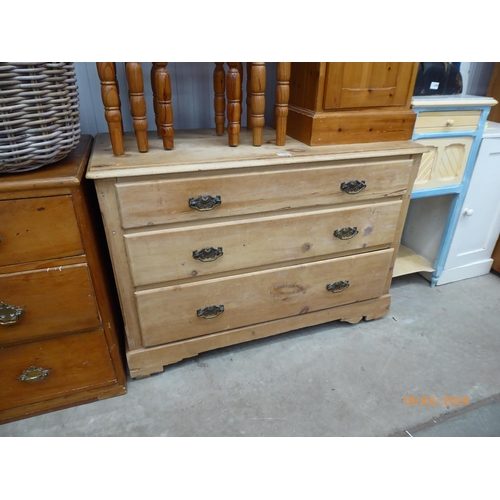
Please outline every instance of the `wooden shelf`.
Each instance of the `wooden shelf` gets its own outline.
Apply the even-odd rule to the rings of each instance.
[[[433,272],[434,270],[430,263],[422,257],[404,246],[400,245],[394,267],[393,277],[401,276],[419,272]]]

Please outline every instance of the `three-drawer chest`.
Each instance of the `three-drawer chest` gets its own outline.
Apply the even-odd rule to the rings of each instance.
[[[150,133],[148,153],[137,153],[134,134],[124,134],[126,155],[114,156],[108,134],[98,134],[87,174],[95,183],[124,317],[130,375],[137,379],[163,370],[164,366],[196,355],[201,352],[335,320],[353,322],[385,316],[390,306],[389,287],[410,196],[424,147],[409,141],[312,147],[289,138],[285,147],[276,147],[274,131],[265,129],[262,147],[252,147],[251,132],[241,131],[239,147],[228,147],[226,138],[215,135],[215,130],[177,131],[175,150],[163,151],[161,140]]]
[[[110,266],[93,185],[84,176],[93,141],[91,135],[83,135],[79,144],[65,159],[37,170],[15,174],[4,174],[0,179],[0,423],[6,422],[126,393],[126,384],[121,334],[121,318]]]

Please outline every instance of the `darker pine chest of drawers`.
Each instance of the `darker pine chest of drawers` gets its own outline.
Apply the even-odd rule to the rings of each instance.
[[[238,148],[229,148],[223,139],[210,130],[178,132],[175,151],[164,151],[157,138],[150,136],[150,151],[143,155],[133,152],[119,158],[113,155],[107,134],[98,135],[87,176],[94,179],[119,292],[126,332],[128,364],[132,378],[162,371],[164,366],[205,351],[334,320],[352,322],[383,317],[389,309],[392,272],[411,191],[424,147],[409,142],[313,147],[289,139],[285,148],[275,146],[272,131],[265,131],[263,146],[256,148],[243,132]],[[134,151],[134,135],[125,135],[126,151]]]
[[[0,423],[126,393],[124,363],[119,349],[121,320],[116,304],[112,301],[114,286],[110,281],[109,265],[103,257],[108,249],[99,242],[102,226],[92,184],[83,177],[91,151],[92,137],[87,135],[66,159],[36,171],[2,176],[0,180],[0,378]]]

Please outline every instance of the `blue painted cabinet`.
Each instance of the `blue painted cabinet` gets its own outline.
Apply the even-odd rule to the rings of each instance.
[[[401,258],[405,265],[396,263],[395,276],[415,272],[419,272],[431,282],[431,286],[437,285],[442,274],[472,175],[480,143],[490,109],[498,102],[493,98],[463,95],[463,96],[416,97],[412,98],[412,109],[417,113],[417,117],[412,140],[427,146],[429,150],[423,157],[412,193],[410,206],[402,238]]]

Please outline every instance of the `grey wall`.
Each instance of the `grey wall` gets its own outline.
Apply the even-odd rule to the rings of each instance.
[[[167,68],[170,74],[172,90],[172,102],[174,118],[174,129],[214,128],[213,91],[213,78],[214,62],[170,62]],[[108,131],[104,116],[104,110],[101,99],[100,85],[95,62],[76,62],[75,67],[79,89],[81,124],[82,133],[95,135],[99,133]],[[462,63],[461,68],[464,84],[464,94],[485,95],[493,67],[493,63]],[[125,74],[125,64],[121,61],[117,66],[117,75],[121,99],[123,120],[125,131],[133,131]],[[272,125],[276,83],[276,63],[266,63],[266,125]],[[154,129],[154,113],[152,107],[152,93],[149,79],[151,63],[141,63],[145,82],[145,94],[147,105],[147,118],[150,131]],[[246,106],[243,106],[242,124],[246,124]],[[243,100],[246,100],[245,80],[243,86]]]
[[[213,101],[214,94],[213,87],[213,71],[216,66],[212,62],[189,63],[171,62],[167,67],[170,75],[172,91],[172,103],[174,119],[174,128],[179,129],[215,128]],[[95,135],[99,133],[108,131],[101,98],[100,83],[98,76],[95,62],[75,62],[75,68],[78,84],[82,133]],[[125,131],[133,131],[132,121],[127,91],[124,62],[118,62],[117,67],[117,75],[122,109],[123,123]],[[276,63],[266,63],[266,125],[272,125],[276,80]],[[150,80],[151,63],[141,63],[143,71],[145,96],[147,105],[147,111],[148,129],[154,130],[154,114],[152,104],[152,94]],[[242,123],[246,124],[246,106],[243,105]],[[243,103],[246,98],[246,75],[243,84]]]

